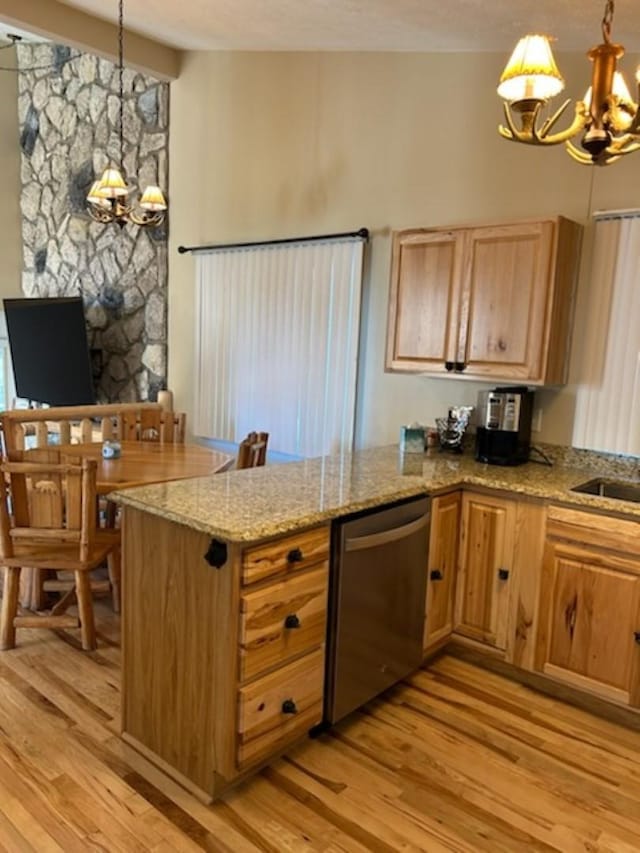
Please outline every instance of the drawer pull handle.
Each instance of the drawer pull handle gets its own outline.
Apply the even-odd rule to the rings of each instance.
[[[301,624],[299,618],[296,614],[290,614],[285,617],[284,625],[286,629],[295,629],[300,628]]]
[[[449,372],[453,371],[454,367],[454,362],[450,361],[445,361],[445,368],[447,372]]]
[[[464,372],[466,368],[466,363],[462,362],[455,362],[455,371],[458,372]]]
[[[498,570],[498,576],[501,581],[505,581],[509,579],[509,570],[502,568]]]
[[[430,571],[430,580],[434,581],[438,581],[443,580],[444,576],[442,571],[438,569]]]
[[[640,631],[635,631],[634,634],[634,639],[636,643],[640,644]]]
[[[296,714],[298,710],[295,702],[291,699],[286,699],[282,704],[282,714]]]
[[[300,548],[295,548],[290,550],[287,556],[287,561],[290,563],[295,563],[303,561],[303,554]]]

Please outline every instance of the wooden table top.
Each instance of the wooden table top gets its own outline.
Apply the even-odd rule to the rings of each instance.
[[[227,469],[234,459],[227,454],[194,444],[165,444],[147,441],[122,441],[121,446],[121,456],[116,459],[103,459],[101,442],[61,445],[57,448],[67,458],[92,458],[97,460],[97,494],[106,494],[117,489],[122,489],[214,474]]]

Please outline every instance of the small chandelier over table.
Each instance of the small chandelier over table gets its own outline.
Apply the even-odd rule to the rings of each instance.
[[[87,197],[87,208],[92,218],[103,224],[115,222],[122,227],[130,222],[140,226],[158,226],[164,221],[167,204],[159,186],[147,186],[139,202],[139,211],[135,209],[129,200],[129,192],[124,173],[124,161],[123,116],[124,108],[123,75],[124,68],[123,57],[124,30],[123,23],[123,0],[119,0],[118,41],[119,107],[118,119],[120,166],[110,164],[100,179],[94,182]]]
[[[611,43],[611,27],[614,10],[614,0],[607,0],[602,25],[603,43],[590,49],[587,55],[593,63],[591,84],[582,101],[576,101],[573,122],[564,130],[553,132],[558,120],[569,104],[568,99],[547,120],[541,121],[541,111],[548,101],[563,90],[565,82],[556,65],[547,35],[527,35],[519,41],[502,74],[497,92],[504,100],[506,126],[499,126],[499,132],[505,139],[536,145],[552,145],[564,142],[569,155],[579,163],[590,165],[608,165],[624,155],[640,149],[640,107],[632,98],[622,75],[615,67],[624,53],[623,45]],[[636,72],[637,99],[640,103],[640,66]],[[570,140],[582,133],[579,148]],[[519,128],[512,112],[520,116]]]

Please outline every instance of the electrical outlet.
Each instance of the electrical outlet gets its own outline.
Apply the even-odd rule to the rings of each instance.
[[[542,427],[542,422],[543,410],[540,408],[534,409],[532,417],[532,432],[540,432]]]

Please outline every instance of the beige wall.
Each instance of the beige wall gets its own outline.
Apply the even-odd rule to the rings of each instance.
[[[384,362],[391,228],[460,223],[561,214],[585,223],[594,209],[638,206],[640,179],[640,153],[603,170],[575,165],[560,147],[545,150],[504,142],[495,131],[502,111],[494,89],[505,57],[489,54],[257,54],[187,53],[180,79],[172,84],[169,384],[175,391],[177,407],[191,410],[194,260],[176,253],[177,245],[293,236],[369,227],[372,232],[369,273],[365,281],[358,444],[365,446],[397,442],[399,425],[414,420],[432,423],[451,404],[475,404],[480,383],[438,379],[384,373]],[[572,386],[539,393],[544,420],[540,440],[569,444],[571,438],[574,391]],[[578,84],[567,96],[583,97],[590,65],[583,56],[558,56],[564,75]],[[580,374],[579,333],[572,361],[572,376]]]
[[[20,156],[17,93],[17,74],[9,71],[0,71],[0,103],[4,106],[0,113],[0,173],[3,185],[3,201],[0,207],[0,297],[21,297],[22,246],[20,208]],[[2,50],[0,65],[15,67],[15,49]]]

